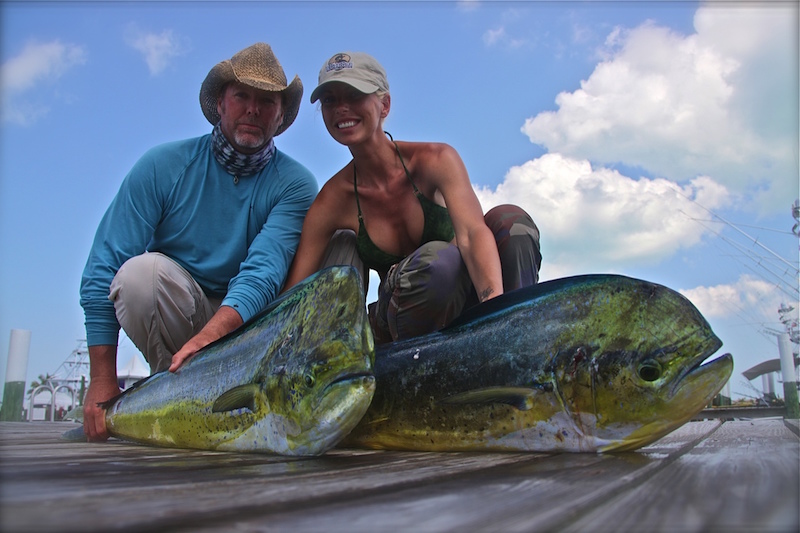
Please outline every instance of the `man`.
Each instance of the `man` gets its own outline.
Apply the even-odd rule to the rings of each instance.
[[[282,67],[267,43],[256,43],[213,67],[201,87],[200,102],[204,115],[214,127],[211,134],[158,146],[148,151],[132,168],[100,223],[81,281],[81,304],[84,309],[90,361],[90,383],[84,403],[84,430],[89,440],[102,441],[109,437],[100,403],[119,393],[116,370],[117,343],[120,326],[145,356],[153,373],[168,369],[175,371],[201,348],[227,334],[266,307],[280,291],[297,246],[305,214],[317,192],[317,181],[307,169],[274,147],[273,137],[285,131],[296,118],[303,92],[302,84],[297,75],[289,85]]]

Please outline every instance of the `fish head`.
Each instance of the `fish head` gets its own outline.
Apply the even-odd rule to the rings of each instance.
[[[315,274],[315,278],[304,284],[304,294],[292,301],[292,316],[283,340],[274,349],[263,370],[263,377],[258,380],[265,400],[264,412],[269,413],[255,430],[273,432],[279,441],[285,439],[285,449],[280,452],[289,455],[318,455],[334,446],[354,428],[368,408],[375,390],[374,366],[374,341],[366,314],[364,291],[360,276],[353,267],[333,267]]]
[[[700,312],[681,294],[660,285],[615,275],[611,284],[605,275],[603,284],[588,284],[574,303],[587,306],[570,330],[571,345],[568,341],[554,359],[554,381],[564,407],[581,433],[594,438],[600,451],[621,451],[635,449],[648,444],[681,426],[708,405],[729,379],[733,369],[733,359],[728,353],[706,364],[703,363],[723,345]]]

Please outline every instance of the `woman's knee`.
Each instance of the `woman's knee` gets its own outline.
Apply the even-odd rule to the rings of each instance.
[[[393,289],[395,294],[405,292],[420,293],[418,292],[449,294],[459,285],[459,277],[466,273],[466,269],[457,246],[450,243],[439,241],[433,241],[423,245],[398,265],[393,276],[394,280]]]
[[[516,205],[508,204],[503,204],[495,207],[488,211],[484,218],[485,222],[495,235],[500,238],[507,237],[511,232],[515,225],[527,228],[527,232],[535,233],[538,242],[539,231],[538,228],[530,215],[524,210]]]
[[[424,245],[398,265],[394,272],[390,273],[390,299],[386,308],[386,321],[392,336],[395,340],[417,336],[441,329],[461,313],[471,289],[471,281],[457,247],[449,243],[439,242]]]
[[[511,290],[537,283],[542,260],[540,246],[540,237],[539,230],[530,215],[518,206],[506,204],[495,207],[486,214],[485,219],[487,225],[493,233],[496,241],[503,272],[504,290]]]
[[[320,269],[322,269],[333,266],[349,265],[354,267],[362,277],[365,293],[368,289],[368,283],[369,279],[367,270],[357,251],[355,231],[350,230],[337,230],[331,238],[323,256],[323,259],[320,265]]]

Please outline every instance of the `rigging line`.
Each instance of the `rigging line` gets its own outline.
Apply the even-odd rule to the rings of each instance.
[[[699,224],[718,237],[722,240],[738,250],[743,254],[764,268],[769,271],[764,264],[769,264],[774,267],[778,267],[780,266],[771,262],[769,257],[759,255],[735,241],[726,237],[714,229],[704,224],[700,221],[691,217],[686,213],[679,209],[678,211]],[[782,275],[770,271],[774,276],[779,277],[786,275],[791,275],[788,270],[784,270]],[[792,276],[792,282],[796,279]]]
[[[742,263],[744,267],[751,271],[758,277],[762,279],[769,284],[773,286],[786,296],[791,299],[796,299],[798,296],[798,294],[793,294],[782,286],[781,283],[786,283],[781,280],[777,283],[774,281],[770,281],[764,278],[763,274],[760,273],[754,269],[749,265]],[[792,286],[788,287],[793,291],[797,293],[799,291]]]
[[[787,280],[782,277],[785,274],[777,273],[772,270],[768,267],[769,263],[762,261],[760,256],[752,257],[747,249],[741,249],[740,251],[746,256],[774,278],[772,283],[777,283],[788,286],[789,289],[795,293],[800,294],[800,290],[793,283],[795,279]],[[764,275],[742,261],[738,261],[744,266],[749,269],[759,277],[768,281]],[[782,287],[776,284],[777,288],[789,296],[793,298],[797,297],[797,294],[790,294]],[[732,246],[736,247],[738,243],[729,241],[721,235],[720,238]],[[736,256],[730,256],[733,257],[736,259]]]
[[[798,294],[790,294],[782,285],[788,285],[790,289],[796,293],[800,293],[790,282],[782,278],[782,275],[774,272],[767,267],[768,264],[764,258],[755,254],[750,250],[744,247],[740,244],[727,238],[700,222],[696,222],[727,243],[738,250],[746,257],[755,263],[773,277],[777,279],[777,284],[775,280],[768,281],[763,274],[758,272],[739,258],[738,256],[729,256],[736,260],[755,274],[769,283],[774,284],[776,288],[791,298],[796,298]],[[682,214],[684,212],[679,210]]]
[[[692,198],[683,193],[682,191],[673,184],[669,182],[669,186],[673,188],[676,192],[688,200],[694,203],[706,211],[749,239],[754,243],[775,257],[782,262],[786,263],[789,267],[793,268],[796,274],[800,274],[800,270],[784,258],[767,247],[740,229],[735,225],[719,215],[704,206]]]
[[[795,235],[793,232],[771,228],[740,223],[738,226],[748,227],[785,235]],[[711,222],[715,222],[713,219],[707,220],[697,218],[689,217],[690,219],[698,221]]]
[[[733,314],[739,317],[741,321],[741,325],[749,327],[767,340],[772,340],[772,337],[764,333],[762,329],[767,324],[771,324],[776,322],[766,319],[767,313],[766,309],[762,309],[759,316],[750,309],[744,307],[738,302],[731,301],[726,304],[733,310]],[[758,303],[762,306],[769,305],[764,301],[765,295],[759,293],[758,298]],[[763,279],[762,275],[755,273],[758,277]],[[743,266],[750,268],[748,265]]]

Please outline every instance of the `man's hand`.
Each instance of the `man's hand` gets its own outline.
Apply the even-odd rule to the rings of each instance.
[[[101,346],[89,346],[90,366],[90,383],[84,399],[84,432],[89,441],[100,442],[107,440],[109,436],[105,422],[105,411],[96,404],[112,398],[121,392],[118,384],[116,372],[116,346],[99,345]]]
[[[173,372],[177,371],[184,362],[194,356],[199,350],[241,326],[243,322],[242,318],[236,310],[228,306],[221,306],[215,314],[202,330],[188,341],[184,345],[180,350],[173,355],[169,371]]]

